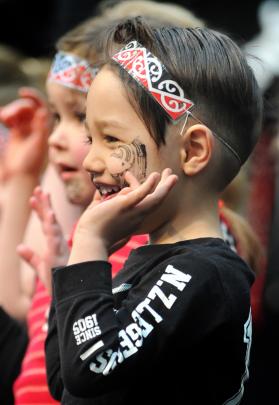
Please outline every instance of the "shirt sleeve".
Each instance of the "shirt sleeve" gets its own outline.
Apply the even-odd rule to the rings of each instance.
[[[193,261],[181,257],[163,262],[144,275],[139,283],[130,290],[118,309],[114,309],[111,278],[111,267],[109,263],[100,261],[82,263],[58,269],[54,272],[54,298],[57,329],[50,328],[47,344],[47,357],[51,356],[51,341],[58,337],[60,358],[56,366],[49,367],[50,362],[47,358],[50,385],[53,380],[60,387],[60,372],[65,387],[72,395],[80,397],[97,396],[117,388],[127,381],[127,377],[139,376],[147,366],[152,367],[178,335],[187,349],[191,351],[192,343],[196,344],[214,329],[228,320],[230,316],[230,305],[227,304],[222,285],[216,273],[216,269],[209,262],[201,260],[193,266]]]

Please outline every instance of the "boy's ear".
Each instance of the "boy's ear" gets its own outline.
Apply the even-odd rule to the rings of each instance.
[[[182,136],[182,143],[180,153],[181,162],[184,173],[188,176],[192,176],[202,171],[206,166],[210,160],[212,154],[213,144],[213,136],[212,132],[209,128],[204,125],[200,124],[196,124],[191,126],[186,130]]]

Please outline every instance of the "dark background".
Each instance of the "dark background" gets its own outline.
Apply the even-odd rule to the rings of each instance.
[[[53,52],[55,41],[64,33],[81,21],[95,14],[98,6],[98,1],[86,0],[0,0],[0,43],[12,46],[23,53],[29,56],[50,56]],[[253,37],[259,30],[257,19],[257,10],[261,0],[208,1],[202,0],[178,0],[176,3],[183,5],[200,17],[212,28],[222,30],[232,35],[234,39],[243,43]]]

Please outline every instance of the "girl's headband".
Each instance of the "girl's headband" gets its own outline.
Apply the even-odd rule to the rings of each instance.
[[[204,124],[189,111],[194,105],[193,101],[185,98],[184,91],[172,77],[166,68],[160,60],[138,42],[135,40],[130,42],[111,58],[117,63],[141,86],[145,89],[148,93],[161,107],[167,114],[173,123],[177,122],[185,115],[185,121],[181,132],[183,132],[185,126],[189,115],[199,122]],[[238,154],[235,150],[226,140],[219,136],[214,132],[215,137],[227,147],[242,164],[242,162]]]
[[[82,59],[75,55],[66,53],[61,51],[56,54],[48,76],[48,81],[56,82],[62,85],[82,92],[87,93],[94,77],[96,77],[97,69],[91,67],[88,61]]]

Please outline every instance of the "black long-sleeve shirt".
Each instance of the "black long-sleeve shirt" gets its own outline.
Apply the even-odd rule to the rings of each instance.
[[[244,262],[220,239],[201,238],[172,244],[144,246],[132,252],[124,267],[112,281],[109,263],[101,261],[82,263],[58,269],[54,272],[54,297],[49,322],[49,332],[46,345],[48,380],[52,394],[64,404],[154,404],[165,403],[194,405],[237,405],[241,399],[244,383],[248,376],[248,363],[251,340],[250,287],[253,280],[253,274]]]

